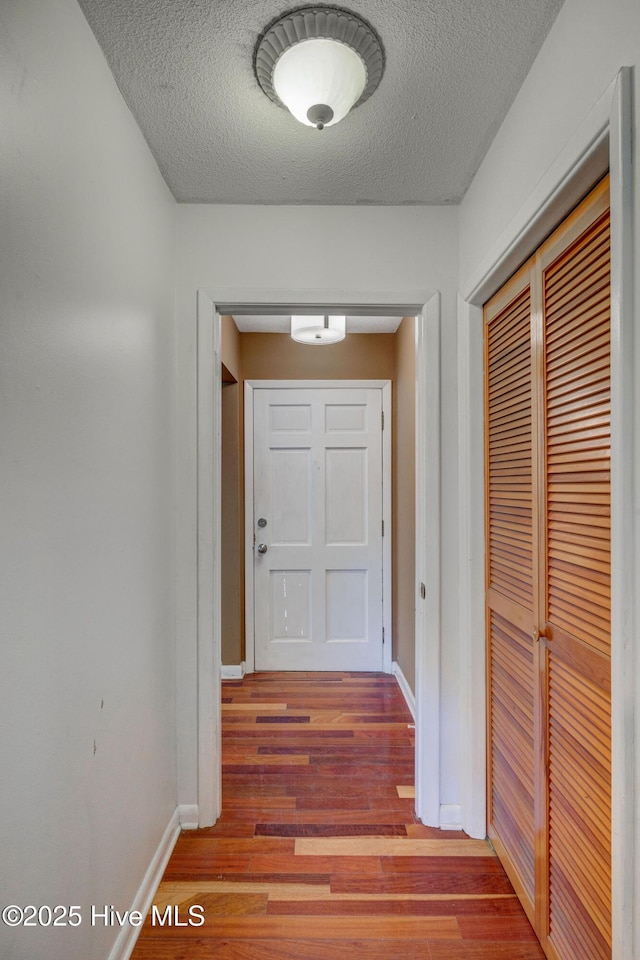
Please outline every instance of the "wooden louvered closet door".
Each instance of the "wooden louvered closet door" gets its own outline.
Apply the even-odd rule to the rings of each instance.
[[[487,554],[487,629],[489,834],[550,960],[606,960],[611,957],[611,735],[610,712],[610,418],[609,381],[610,293],[608,178],[604,180],[485,307]]]

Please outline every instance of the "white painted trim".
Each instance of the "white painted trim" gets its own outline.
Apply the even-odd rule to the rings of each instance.
[[[487,831],[486,778],[485,589],[484,559],[485,555],[484,496],[477,497],[477,488],[483,489],[484,467],[483,352],[482,308],[466,303],[459,298],[457,332],[458,354],[458,461],[459,465],[458,494],[459,549],[458,560],[460,663],[459,688],[460,736],[460,791],[461,825],[472,838],[484,839]]]
[[[247,541],[253,528],[254,519],[253,514],[253,487],[254,467],[253,442],[249,443],[247,439],[248,424],[251,424],[251,439],[253,435],[252,427],[254,420],[253,386],[245,380],[244,393],[244,523],[245,537],[244,554],[245,588],[245,665],[247,673],[253,673],[255,669],[255,635],[254,572],[253,551]]]
[[[392,672],[397,681],[407,706],[415,723],[416,717],[416,702],[414,694],[400,666],[397,661],[393,661],[392,668]]]
[[[221,680],[241,680],[245,674],[245,661],[238,665],[221,665]]]
[[[461,412],[482,409],[482,351],[478,349],[479,309],[520,262],[524,261],[585,193],[609,168],[611,180],[612,352],[611,357],[612,393],[611,473],[612,483],[612,641],[613,955],[618,960],[631,960],[640,954],[640,898],[636,893],[640,878],[635,876],[634,858],[640,847],[635,814],[637,789],[635,743],[636,726],[640,719],[635,705],[640,697],[639,658],[636,650],[634,589],[640,564],[636,559],[634,485],[635,445],[633,339],[633,250],[631,70],[623,68],[545,173],[479,269],[461,287],[459,318],[459,381]],[[460,525],[460,577],[466,587],[460,597],[462,635],[470,656],[462,660],[461,698],[474,689],[474,699],[484,695],[485,673],[477,668],[486,642],[476,625],[484,622],[484,600],[481,605],[477,585],[484,576],[484,552],[478,541],[477,518],[482,515],[484,500],[484,453],[471,429],[460,441],[460,515],[476,519]],[[483,754],[485,733],[477,703],[471,710],[460,700],[466,727],[462,734],[463,828],[477,830],[486,791],[486,773],[468,759]]]
[[[300,294],[301,300],[291,301],[291,290],[286,288],[244,288],[216,288],[215,292],[207,291],[221,314],[246,313],[250,315],[274,315],[274,307],[278,310],[277,315],[288,315],[292,314],[315,315],[323,311],[352,316],[382,316],[395,315],[400,317],[417,315],[433,294],[433,289],[426,288],[400,291],[341,291],[337,296],[326,288],[309,289]]]
[[[254,390],[262,389],[380,389],[385,426],[382,436],[383,472],[383,495],[382,514],[385,530],[382,546],[383,556],[383,625],[385,634],[382,669],[386,673],[392,673],[392,437],[391,382],[387,380],[245,380],[245,427],[244,431],[245,447],[244,457],[245,467],[245,660],[248,673],[255,670],[254,572],[253,555],[254,505],[253,465]]]
[[[415,622],[416,660],[416,813],[425,824],[437,827],[440,823],[440,652],[441,648],[440,607],[441,544],[440,535],[440,296],[436,292],[416,318],[416,581],[417,594]],[[424,600],[420,599],[419,583],[425,583],[426,595]]]
[[[382,434],[383,462],[383,496],[382,513],[385,531],[382,544],[383,558],[383,626],[384,634],[383,657],[383,671],[388,674],[392,673],[393,633],[392,602],[392,578],[393,574],[392,555],[393,536],[392,507],[392,392],[391,380],[382,384],[382,408],[384,420],[384,429]]]
[[[199,828],[199,810],[197,805],[193,804],[181,804],[178,808],[180,826],[182,830],[191,830]]]
[[[635,532],[633,523],[635,466],[634,301],[633,287],[634,267],[633,235],[632,100],[631,71],[627,67],[618,74],[610,108],[611,312],[611,532],[612,728],[612,771],[613,957],[630,960],[640,955],[640,906],[634,857],[640,850],[640,838],[636,813],[637,783],[635,726],[640,719],[636,706],[640,693],[640,678],[637,672],[640,661],[635,630],[635,586],[637,573]]]
[[[461,808],[459,804],[442,804],[440,807],[440,820],[439,825],[442,830],[462,830],[461,819]]]
[[[202,827],[212,825],[220,815],[221,805],[220,765],[211,761],[221,753],[220,686],[221,635],[220,602],[221,448],[221,376],[220,353],[221,332],[220,317],[212,300],[202,291],[198,291],[197,308],[197,423],[198,445],[197,468],[197,558],[198,608],[197,612],[198,662],[198,796],[199,822]]]
[[[144,917],[149,912],[155,894],[180,832],[179,809],[177,806],[172,815],[140,885],[131,904],[130,911],[139,911]],[[121,929],[109,954],[108,960],[129,960],[142,927],[135,926],[131,924],[125,924]]]
[[[252,379],[244,382],[250,384],[253,389],[297,389],[301,388],[338,389],[382,389],[386,386],[390,386],[390,381],[382,379],[343,380],[263,380]]]

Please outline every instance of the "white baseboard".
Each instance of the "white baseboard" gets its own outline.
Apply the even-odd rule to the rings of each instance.
[[[180,808],[176,807],[168,824],[131,905],[130,911],[139,911],[145,917],[150,908],[157,889],[180,832]],[[139,934],[142,928],[131,924],[127,924],[121,929],[107,960],[129,960]]]
[[[461,811],[461,806],[458,804],[440,804],[440,829],[447,830],[462,830]]]
[[[197,804],[189,805],[183,804],[178,807],[179,824],[182,830],[188,830],[197,829],[199,825],[199,809]]]
[[[222,680],[227,680],[242,679],[245,674],[245,661],[238,665],[221,665],[221,676]]]
[[[399,686],[415,723],[416,717],[416,704],[415,697],[401,668],[398,663],[394,661],[392,665],[392,671],[397,680]]]

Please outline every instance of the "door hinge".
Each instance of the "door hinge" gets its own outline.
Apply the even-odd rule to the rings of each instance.
[[[383,538],[384,536],[384,520],[382,520],[381,523],[381,534]]]
[[[381,429],[384,430],[384,411],[382,411],[381,414]]]
[[[384,646],[385,640],[385,629],[383,625],[382,630],[382,643]]]

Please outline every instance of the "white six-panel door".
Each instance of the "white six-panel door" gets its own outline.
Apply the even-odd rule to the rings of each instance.
[[[254,391],[254,592],[255,666],[256,670],[375,671],[383,669],[382,542],[382,391],[378,388],[301,388],[291,389],[259,388]]]

